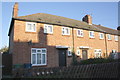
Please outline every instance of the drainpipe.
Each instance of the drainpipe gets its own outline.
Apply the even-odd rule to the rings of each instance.
[[[106,57],[108,57],[107,47],[107,43],[106,32],[104,35],[105,39],[105,43],[106,53]]]
[[[73,50],[74,52],[74,28],[72,26],[72,38]]]

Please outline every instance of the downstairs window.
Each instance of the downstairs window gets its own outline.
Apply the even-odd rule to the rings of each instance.
[[[33,66],[36,65],[46,65],[46,52],[47,54],[46,48],[32,48],[31,51],[31,62]]]

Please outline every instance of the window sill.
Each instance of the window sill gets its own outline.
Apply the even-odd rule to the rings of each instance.
[[[47,64],[41,64],[37,65],[32,65],[33,67],[36,66],[47,66]]]
[[[70,37],[70,35],[63,35],[62,33],[62,36],[66,36]]]
[[[89,39],[95,39],[95,37],[89,37]]]
[[[104,38],[100,38],[102,39],[98,39],[100,40],[104,40]]]
[[[119,41],[114,41],[117,42]]]
[[[111,41],[113,40],[109,40],[107,41]]]
[[[35,34],[37,32],[30,32],[26,31],[25,33],[31,33]]]
[[[49,35],[53,35],[53,33],[45,33],[43,34]]]
[[[83,38],[83,36],[77,36],[77,38]]]

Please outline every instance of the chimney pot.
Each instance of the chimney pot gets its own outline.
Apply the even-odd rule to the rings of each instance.
[[[118,26],[117,30],[120,30],[120,26]]]

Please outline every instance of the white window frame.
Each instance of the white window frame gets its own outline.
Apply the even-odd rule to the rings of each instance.
[[[89,31],[89,36],[91,38],[95,38],[95,36],[94,31]],[[92,33],[92,37],[90,34],[90,33]]]
[[[102,50],[100,49],[94,49],[94,53],[95,57],[94,55],[95,58],[100,58],[102,55]],[[100,51],[100,52],[99,53],[99,51]]]
[[[31,48],[31,62],[32,66],[38,66],[47,65],[47,56],[47,52],[46,48],[35,48]],[[41,64],[37,64],[37,54],[41,54]],[[35,62],[35,64],[32,64],[33,61],[32,56],[34,54],[35,54],[36,57]],[[44,61],[42,59],[42,55],[45,55],[45,63],[43,65],[42,61]],[[34,53],[33,54],[32,51],[33,49],[36,50],[36,52]],[[42,53],[42,52],[43,49],[44,51],[45,49],[46,53]],[[38,50],[40,50],[41,52],[37,52],[37,51]]]
[[[112,53],[116,53],[118,51],[114,49],[113,48]]]
[[[116,42],[117,40],[118,42],[118,36],[116,35],[114,37]]]
[[[71,50],[67,50],[68,56],[72,56],[72,54]]]
[[[25,26],[26,30],[25,28],[26,32],[36,32],[36,23],[32,22],[26,22],[26,28]],[[28,24],[31,24],[33,28],[33,25],[35,25],[35,30],[31,29],[30,31],[28,28]]]
[[[83,35],[83,30],[79,29],[77,29],[77,36],[79,37],[83,37],[84,33]],[[80,31],[80,34],[78,34],[78,31]],[[82,35],[81,36],[81,34],[82,34]]]
[[[111,36],[112,35],[108,34],[107,35],[108,40],[112,40]]]
[[[99,33],[99,37],[100,37],[100,39],[104,39],[104,34],[103,33]],[[101,35],[103,35],[101,36]],[[103,36],[103,37],[102,37]]]
[[[80,50],[78,50],[76,52],[78,57],[79,55],[80,57]],[[78,55],[78,53],[79,53],[79,54]]]
[[[45,24],[44,25],[44,33],[54,34],[53,33],[53,25]],[[52,31],[48,31],[50,30],[47,28],[51,27],[52,29]]]
[[[62,35],[70,35],[70,28],[68,27],[62,27]],[[67,34],[66,29],[68,29],[68,33]],[[63,32],[64,32],[64,33],[63,34]]]

